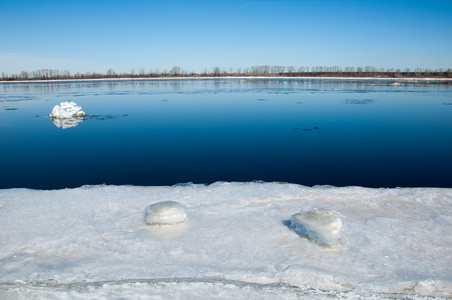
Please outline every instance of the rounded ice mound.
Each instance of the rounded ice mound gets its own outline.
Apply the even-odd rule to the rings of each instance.
[[[318,208],[308,212],[299,213],[292,215],[291,220],[290,228],[301,235],[308,236],[315,244],[324,244],[332,246],[337,245],[340,240],[340,232],[342,225],[342,221],[339,215],[329,209]]]
[[[146,224],[153,225],[173,225],[180,224],[186,222],[188,218],[184,208],[180,203],[173,201],[163,201],[165,202],[160,202],[150,205],[147,209],[145,220]]]
[[[52,111],[49,116],[51,118],[67,119],[81,117],[85,116],[85,113],[80,106],[79,106],[74,102],[67,101],[65,102],[61,102],[60,105],[56,105],[52,110]]]

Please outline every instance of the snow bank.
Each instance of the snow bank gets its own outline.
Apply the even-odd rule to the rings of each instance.
[[[292,215],[290,227],[296,232],[302,235],[308,236],[314,243],[320,244],[324,244],[332,246],[339,244],[340,232],[342,225],[342,220],[337,214],[328,209],[322,208],[318,208],[308,212],[299,213]]]
[[[180,203],[173,201],[165,201],[150,205],[147,210],[145,220],[146,224],[151,225],[174,225],[183,223],[188,220],[187,215],[184,208]]]
[[[85,116],[85,113],[80,106],[79,106],[74,102],[67,101],[65,102],[61,102],[60,105],[56,105],[52,110],[52,111],[49,116],[51,118],[65,119],[76,118]]]

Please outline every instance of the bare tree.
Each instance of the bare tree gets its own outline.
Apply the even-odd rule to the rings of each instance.
[[[278,74],[280,75],[284,73],[285,67],[283,66],[278,66],[276,65],[271,67],[271,74],[274,75]]]
[[[291,74],[295,72],[295,67],[293,66],[288,66],[287,69],[288,73]]]
[[[366,66],[365,68],[365,72],[368,73],[374,73],[376,70],[376,68],[372,66]]]
[[[20,74],[20,78],[23,79],[28,79],[29,77],[29,73],[25,71],[22,71]]]
[[[415,76],[420,76],[422,74],[423,70],[420,68],[415,68],[414,73],[415,71]]]
[[[180,75],[181,71],[181,68],[178,66],[172,66],[174,67],[170,70],[169,74],[172,76],[176,76]]]
[[[111,77],[114,76],[115,76],[115,71],[111,68],[110,67],[107,71],[107,76]]]
[[[220,67],[214,67],[212,70],[213,77],[214,76],[220,76],[221,72],[221,71]]]

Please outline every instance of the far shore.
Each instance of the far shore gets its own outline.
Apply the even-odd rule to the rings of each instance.
[[[142,81],[165,80],[195,80],[199,79],[203,80],[226,79],[297,79],[301,80],[305,79],[312,80],[329,80],[352,81],[379,81],[425,83],[452,83],[452,78],[438,77],[364,77],[334,76],[170,76],[148,77],[135,76],[131,77],[112,77],[84,78],[51,79],[4,80],[0,80],[0,84],[17,83],[37,83],[60,82],[74,82],[97,81]]]

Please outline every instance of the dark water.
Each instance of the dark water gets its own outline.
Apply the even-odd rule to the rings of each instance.
[[[381,187],[452,187],[452,89],[449,85],[404,83],[396,86],[389,82],[357,82],[330,80],[275,79],[187,79],[179,80],[118,81],[112,82],[0,83],[0,188],[20,187],[46,189],[73,187],[90,184],[170,185],[183,182],[210,183],[217,181],[279,181],[310,185],[321,185]],[[67,100],[77,102],[88,115],[74,127],[63,129],[56,126],[48,117],[54,105]]]

